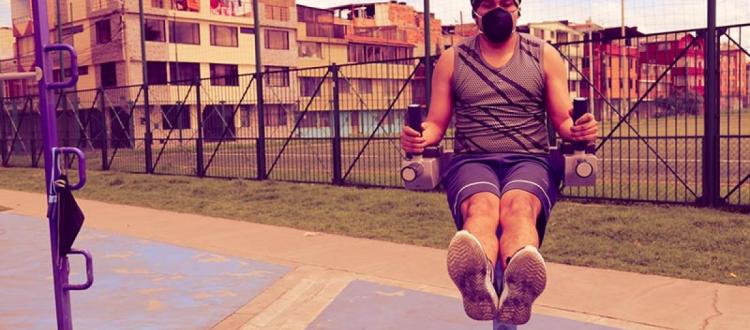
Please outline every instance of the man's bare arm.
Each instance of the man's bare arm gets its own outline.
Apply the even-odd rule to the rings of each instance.
[[[598,125],[592,114],[586,114],[574,123],[571,116],[573,106],[569,96],[567,71],[564,61],[557,51],[550,44],[545,44],[543,53],[546,90],[546,104],[549,117],[553,125],[559,136],[566,140],[575,141],[595,141],[598,135]]]
[[[417,132],[407,126],[403,127],[401,135],[402,148],[406,151],[420,153],[425,147],[439,144],[443,138],[452,118],[453,96],[451,82],[454,69],[455,50],[452,48],[444,52],[439,59],[435,68],[432,83],[432,94],[427,118],[422,125],[423,131],[421,135]]]

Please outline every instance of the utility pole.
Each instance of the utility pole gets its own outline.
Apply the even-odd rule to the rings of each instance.
[[[145,37],[145,24],[143,0],[139,0],[139,20],[141,39],[140,37],[141,55],[143,88],[144,106],[145,131],[144,135],[145,151],[146,173],[150,174],[153,173],[152,150],[152,136],[150,102],[148,74]]]
[[[428,110],[431,96],[432,66],[431,57],[431,44],[430,21],[430,0],[424,0],[424,10],[425,44],[425,104],[428,105]]]
[[[719,205],[721,201],[719,179],[720,181],[720,139],[718,131],[720,127],[719,115],[720,82],[719,67],[720,63],[719,56],[719,49],[716,25],[716,0],[708,0],[708,6],[707,28],[705,36],[705,50],[706,56],[705,75],[706,87],[705,92],[703,158],[703,192],[702,201],[704,205],[714,207]]]
[[[595,102],[596,99],[594,95],[594,53],[593,49],[594,45],[593,36],[593,25],[591,17],[589,17],[588,22],[588,28],[589,44],[588,48],[589,54],[589,64],[588,62],[589,70],[589,98],[592,100],[589,103],[589,112],[594,114]],[[599,118],[599,120],[603,120],[603,118]]]
[[[626,32],[625,29],[625,0],[621,0],[621,36],[624,37]]]
[[[259,0],[253,0],[253,13],[255,32],[255,54],[256,70],[255,77],[257,96],[258,124],[258,139],[256,147],[257,154],[258,178],[260,180],[265,180],[267,175],[266,171],[265,130],[263,98],[262,60],[261,59],[261,32],[259,6]]]
[[[618,111],[623,114],[623,109],[626,102],[626,97],[629,98],[631,92],[624,87],[625,83],[625,69],[624,61],[629,57],[629,51],[626,39],[625,12],[625,0],[621,0],[621,35],[620,46],[619,85],[620,101],[619,99]],[[629,64],[627,67],[629,71]],[[627,56],[625,52],[628,52]],[[629,79],[629,73],[628,76]]]
[[[65,133],[63,141],[64,145],[70,143],[70,131],[67,126],[68,126],[67,107],[67,97],[65,93],[65,89],[60,89],[59,91],[61,100],[62,112],[62,119],[65,124]],[[56,26],[57,38],[57,43],[63,43],[62,23],[61,19],[62,19],[61,11],[62,9],[61,0],[56,0],[56,18],[57,22]],[[65,81],[65,74],[64,55],[62,51],[59,51],[59,81]],[[35,51],[41,51],[40,49]]]

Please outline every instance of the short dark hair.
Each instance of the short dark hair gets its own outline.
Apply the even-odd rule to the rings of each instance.
[[[470,0],[472,7],[472,9],[476,10],[479,5],[480,5],[483,0]],[[520,6],[522,0],[515,0],[517,6]]]

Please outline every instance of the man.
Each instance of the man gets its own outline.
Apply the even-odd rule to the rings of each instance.
[[[573,107],[569,97],[566,67],[555,49],[541,40],[515,31],[517,19],[520,15],[520,0],[471,0],[475,20],[481,32],[477,37],[469,38],[443,53],[435,68],[429,113],[421,134],[405,125],[401,134],[401,146],[406,152],[419,153],[427,146],[439,144],[455,112],[455,156],[443,177],[443,183],[458,232],[450,242],[447,261],[449,275],[460,290],[467,315],[476,320],[497,320],[504,323],[523,324],[530,320],[532,303],[546,287],[546,270],[544,261],[537,249],[541,245],[547,221],[557,196],[560,179],[547,158],[549,149],[546,121],[550,119],[558,135],[567,140],[595,142],[599,126],[591,114],[587,114],[574,123],[570,115]],[[495,263],[500,263],[503,270],[503,284],[499,295],[493,287]]]

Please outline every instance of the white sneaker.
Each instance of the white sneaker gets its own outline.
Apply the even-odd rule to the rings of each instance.
[[[476,320],[492,320],[497,316],[498,296],[493,286],[494,276],[494,270],[483,249],[478,239],[467,231],[463,230],[456,233],[449,245],[447,261],[448,273],[462,295],[464,308],[467,315]]]
[[[498,316],[498,320],[502,322],[518,325],[527,323],[531,316],[531,312],[533,303],[545,289],[546,283],[546,266],[543,258],[536,248],[532,246],[526,246],[512,256],[504,272],[503,288],[499,299]]]

